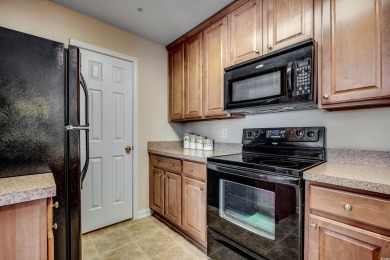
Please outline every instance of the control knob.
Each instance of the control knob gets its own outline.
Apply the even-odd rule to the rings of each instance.
[[[301,130],[296,130],[296,132],[295,133],[298,138],[299,138],[303,137],[304,133],[304,131],[300,129]]]
[[[309,131],[308,130],[307,135],[309,138],[313,138],[315,136],[315,132],[313,131]]]

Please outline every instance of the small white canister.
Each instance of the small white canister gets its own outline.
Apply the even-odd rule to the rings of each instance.
[[[203,139],[203,150],[206,151],[212,151],[213,149],[213,139]]]
[[[196,139],[197,135],[190,135],[190,147],[188,148],[192,149],[196,149]]]
[[[189,149],[190,147],[190,135],[194,133],[191,132],[186,132],[185,134],[184,132],[183,144],[183,148],[185,149]]]
[[[197,136],[196,139],[196,149],[199,150],[203,150],[203,140],[206,138],[203,136]]]

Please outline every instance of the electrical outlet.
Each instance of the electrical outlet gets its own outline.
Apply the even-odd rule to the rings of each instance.
[[[227,138],[228,136],[228,134],[227,129],[222,129],[222,138]]]

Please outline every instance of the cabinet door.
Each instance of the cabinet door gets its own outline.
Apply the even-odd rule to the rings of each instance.
[[[256,57],[262,54],[262,0],[251,0],[232,12],[229,16],[230,52],[230,66]]]
[[[182,228],[188,232],[192,236],[201,240],[205,246],[206,240],[206,192],[205,188],[206,184],[202,182],[189,178],[183,176],[183,213]]]
[[[185,45],[181,44],[169,52],[169,63],[170,95],[169,103],[170,112],[169,116],[171,120],[178,120],[184,118],[184,46]]]
[[[202,34],[200,33],[185,42],[185,103],[184,101],[185,109],[185,118],[198,118],[202,117],[202,52]]]
[[[363,101],[386,98],[390,97],[390,24],[390,0],[368,0],[324,0],[316,2],[316,10],[321,10],[320,21],[317,29],[319,41],[321,41],[320,49],[319,81],[321,89],[321,102],[324,106],[331,104],[339,104],[340,108],[346,104],[342,104],[350,101],[350,105],[360,105],[355,101]]]
[[[165,181],[165,207],[164,216],[174,224],[181,225],[181,176],[177,174],[166,172]]]
[[[345,259],[352,260],[378,260],[385,259],[390,257],[390,238],[382,235],[338,222],[315,215],[309,214],[309,227],[307,227],[308,237],[309,238],[306,242],[308,247],[308,255],[305,259],[315,260],[319,259],[324,260]]]
[[[264,28],[264,45],[263,49],[265,53],[285,47],[312,37],[314,25],[313,20],[313,0],[264,0],[263,20],[265,25]]]
[[[227,44],[228,40],[227,29],[227,18],[226,16],[204,30],[204,96],[203,94],[204,102],[204,117],[210,117],[224,115],[226,114],[223,109],[224,100],[223,93],[224,81],[223,77],[225,68],[227,64]]]
[[[157,213],[163,214],[164,212],[164,171],[153,167],[151,167],[150,182],[150,208],[154,209]]]

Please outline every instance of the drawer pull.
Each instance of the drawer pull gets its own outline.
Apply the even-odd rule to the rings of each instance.
[[[155,160],[155,164],[159,163],[159,160]]]
[[[173,167],[174,165],[174,163],[170,163],[170,166]]]
[[[352,210],[352,206],[348,204],[345,204],[344,207],[345,210],[350,211]]]
[[[194,172],[194,169],[190,168],[189,172],[190,170],[190,172]]]
[[[158,174],[159,178],[160,177],[164,174],[159,173],[161,174]]]
[[[58,201],[56,202],[52,205],[54,209],[55,207],[56,209],[59,208],[59,202]]]
[[[58,228],[57,223],[55,223],[52,225],[52,229],[57,229]]]
[[[316,229],[317,227],[318,226],[314,223],[312,224],[310,224],[310,226],[312,229]]]
[[[204,191],[204,187],[200,187],[200,190],[203,191]]]

